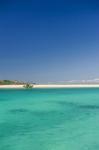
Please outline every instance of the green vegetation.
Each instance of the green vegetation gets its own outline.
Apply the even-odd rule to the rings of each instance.
[[[19,81],[13,80],[0,80],[0,85],[14,85],[12,84],[16,85],[23,84],[25,83]]]
[[[26,83],[24,86],[24,88],[28,89],[32,89],[33,87],[34,86],[29,83]]]

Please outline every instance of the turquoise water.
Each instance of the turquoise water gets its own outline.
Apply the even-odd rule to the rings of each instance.
[[[44,89],[22,90],[0,90],[0,150],[99,150],[99,88],[94,88],[89,89],[83,88],[81,89]]]

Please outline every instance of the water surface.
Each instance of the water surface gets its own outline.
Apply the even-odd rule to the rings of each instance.
[[[1,89],[0,92],[0,150],[99,150],[99,88],[81,88],[79,89],[43,89],[23,90],[19,90]]]

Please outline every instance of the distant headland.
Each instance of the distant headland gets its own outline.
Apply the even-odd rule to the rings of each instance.
[[[27,88],[25,89],[33,88],[33,86],[35,83],[32,84],[32,83],[25,82],[16,80],[0,80],[0,88]]]
[[[0,85],[20,85],[23,84],[21,85],[26,84],[25,82],[14,80],[0,80]]]

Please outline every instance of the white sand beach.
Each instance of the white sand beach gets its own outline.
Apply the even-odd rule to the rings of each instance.
[[[16,88],[20,88],[18,89],[23,88],[24,85],[0,85],[1,90],[3,88],[4,89],[9,88],[13,88],[11,89]]]
[[[93,88],[99,87],[99,84],[68,84],[64,85],[50,84],[37,84],[32,86],[34,87],[32,88],[92,88],[95,87]],[[7,88],[12,88],[13,89],[15,88],[18,89],[16,88],[20,89],[24,88],[24,85],[0,85],[1,90],[2,89]]]
[[[50,85],[34,85],[34,88],[81,88],[85,87],[83,88],[92,87],[99,87],[99,84],[72,84],[60,85],[50,84],[52,85],[48,84]]]

